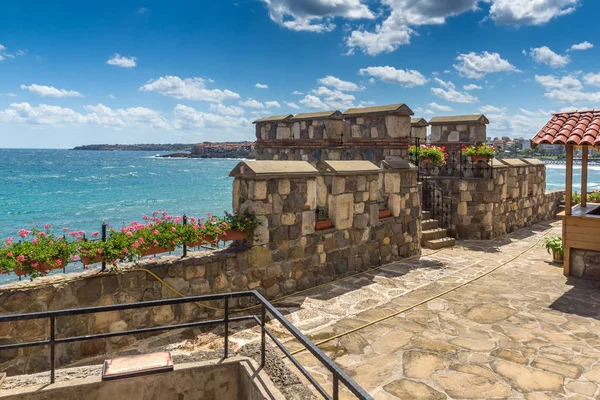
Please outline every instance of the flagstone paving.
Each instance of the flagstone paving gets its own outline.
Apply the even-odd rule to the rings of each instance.
[[[520,230],[494,241],[461,241],[456,247],[435,252],[425,251],[421,259],[398,263],[275,303],[314,343],[338,335],[340,336],[319,346],[376,399],[523,399],[532,400],[555,399],[600,399],[600,283],[564,277],[560,266],[553,263],[543,247],[543,236],[560,234],[560,222]],[[327,389],[331,388],[331,376],[307,351],[295,355]],[[243,330],[231,337],[237,346],[256,339],[257,330]],[[300,347],[279,330],[282,339],[293,349]],[[465,283],[490,271],[490,273],[470,283]],[[348,393],[342,392],[343,398],[353,398]]]

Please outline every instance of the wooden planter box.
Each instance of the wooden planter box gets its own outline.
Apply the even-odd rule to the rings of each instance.
[[[471,155],[470,158],[472,162],[481,161],[486,161],[490,160],[490,158],[489,156],[479,155]]]
[[[153,255],[163,253],[170,252],[174,250],[174,247],[153,246],[146,249],[141,252],[142,257],[148,256],[149,255]]]
[[[104,260],[105,260],[103,256],[98,255],[96,256],[81,256],[80,259],[83,265],[88,265],[96,263],[104,262]]]
[[[246,233],[233,230],[227,230],[226,229],[225,234],[219,236],[219,239],[223,241],[227,241],[242,240],[247,238],[248,234]]]
[[[331,220],[330,219],[328,220],[316,221],[315,225],[315,229],[316,231],[329,229],[333,227],[333,224]]]

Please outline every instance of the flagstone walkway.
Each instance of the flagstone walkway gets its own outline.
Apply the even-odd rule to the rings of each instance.
[[[275,303],[300,330],[316,343],[338,336],[319,346],[376,399],[488,399],[492,398],[537,400],[548,399],[600,399],[600,283],[564,277],[560,266],[551,263],[551,257],[543,247],[544,235],[560,235],[560,222],[520,230],[494,241],[461,241],[456,247],[435,252],[425,251],[421,259],[391,264],[370,273],[354,277]],[[331,388],[331,377],[307,351],[296,356],[327,389]],[[239,345],[256,339],[257,330],[244,330],[233,335],[232,341]],[[292,349],[300,347],[282,333],[281,337]],[[470,283],[465,283],[490,271],[490,273]],[[353,398],[344,392],[344,398]]]

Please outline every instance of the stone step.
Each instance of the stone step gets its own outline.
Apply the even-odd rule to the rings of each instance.
[[[430,249],[437,250],[442,248],[451,247],[455,245],[455,239],[450,237],[444,237],[444,238],[429,240],[425,241],[425,242],[424,246]]]
[[[426,220],[422,220],[422,230],[429,230],[439,228],[439,221],[437,220],[432,219],[428,219]]]
[[[424,211],[423,209],[422,214],[422,220],[426,220],[431,219],[431,212],[429,211]]]
[[[443,238],[447,236],[447,229],[437,228],[436,229],[424,230],[422,232],[422,243],[423,243],[429,240],[439,239]]]

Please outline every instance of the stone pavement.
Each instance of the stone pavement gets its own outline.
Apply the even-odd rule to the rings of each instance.
[[[539,400],[546,399],[600,399],[600,283],[564,277],[560,266],[551,263],[551,257],[542,246],[544,235],[560,235],[560,222],[519,230],[505,237],[490,241],[463,241],[456,247],[435,252],[425,251],[421,259],[391,264],[370,273],[346,279],[276,303],[277,307],[315,343],[336,335],[341,336],[319,346],[376,399],[484,399],[493,398]],[[331,388],[331,377],[307,351],[296,356],[327,389]],[[400,311],[458,286],[499,266],[500,268],[481,278],[405,312]],[[256,339],[257,330],[238,331],[232,338],[234,344],[239,345]],[[290,348],[299,348],[295,342],[281,333]],[[397,312],[393,317],[376,322]]]

